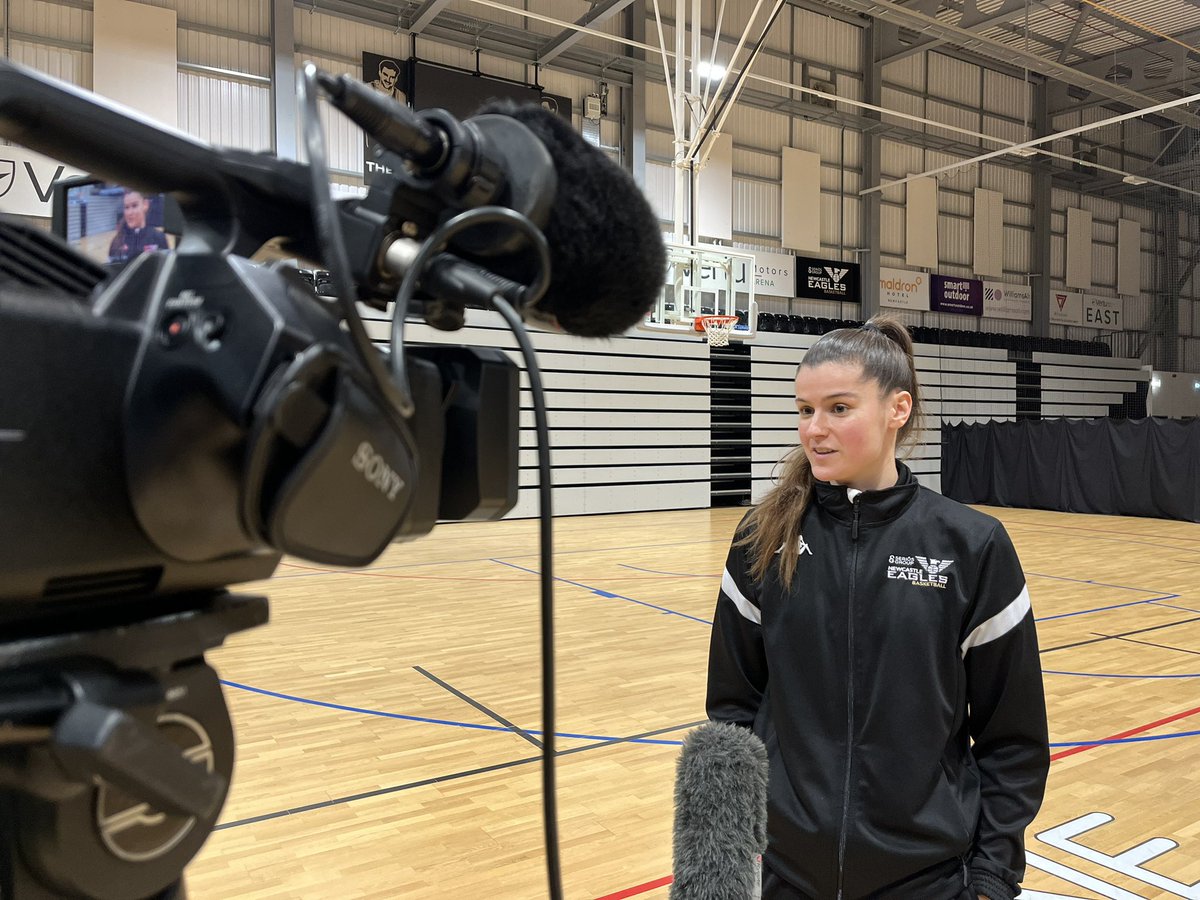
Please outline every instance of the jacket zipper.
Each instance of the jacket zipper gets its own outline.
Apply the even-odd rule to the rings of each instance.
[[[838,856],[838,878],[837,899],[842,900],[844,887],[844,874],[850,802],[854,712],[854,599],[857,563],[860,507],[860,497],[853,499],[853,512],[851,526],[851,537],[853,545],[852,562],[849,585],[847,643],[848,649],[847,672],[847,732],[845,777],[843,795],[843,814]]]

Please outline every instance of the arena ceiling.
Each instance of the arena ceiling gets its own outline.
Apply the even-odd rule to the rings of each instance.
[[[860,23],[876,21],[880,64],[932,49],[1013,73],[1029,72],[1047,77],[1050,113],[1097,106],[1114,115],[1151,107],[1200,93],[1200,2],[1196,0],[788,0],[796,6]],[[657,44],[652,27],[640,35],[631,16],[653,6],[633,0],[562,0],[538,5],[554,14],[524,16],[527,0],[317,0],[322,9],[542,66],[550,65],[620,84],[631,84],[636,72],[661,81],[661,61],[638,48],[582,33],[563,22],[640,38],[644,43]],[[1146,117],[1163,129],[1162,151],[1146,162],[1157,180],[1189,185],[1200,150],[1200,108],[1189,102]],[[778,92],[757,91],[750,84],[737,102],[866,130],[879,123],[852,109],[819,107],[798,94],[782,98]],[[931,149],[966,150],[951,135],[913,134],[912,140]],[[674,14],[675,2],[660,0],[664,20]],[[726,20],[723,32],[736,34],[744,23]]]

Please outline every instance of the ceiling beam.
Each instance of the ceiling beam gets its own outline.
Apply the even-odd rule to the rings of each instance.
[[[613,17],[632,4],[635,0],[602,0],[576,21],[576,26],[585,27],[597,25]],[[584,32],[573,29],[564,29],[547,43],[538,53],[537,61],[539,65],[545,65],[585,36]]]
[[[449,5],[450,0],[425,0],[416,11],[407,29],[415,34],[419,33],[424,30],[445,7]]]
[[[955,45],[1013,65],[1026,67],[1043,74],[1053,81],[1074,85],[1111,99],[1126,102],[1138,109],[1156,105],[1154,99],[1125,86],[1111,83],[1095,75],[1075,67],[1029,53],[971,31],[938,20],[915,9],[902,6],[890,0],[837,0],[838,4],[899,26],[916,30]],[[1177,123],[1200,129],[1200,117],[1182,108],[1175,108],[1163,111],[1163,116]]]
[[[1093,8],[1080,2],[1076,20],[1071,33],[1064,45],[1062,52],[1059,57],[1059,63],[1067,63],[1081,32],[1083,27]]]
[[[1178,34],[1174,40],[1180,41],[1154,40],[1114,52],[1109,52],[1072,64],[1079,71],[1105,79],[1116,66],[1127,68],[1130,74],[1129,79],[1122,84],[1132,90],[1157,89],[1165,83],[1194,80],[1188,69],[1188,59],[1194,56],[1200,57],[1200,53],[1180,44],[1190,44],[1200,39],[1200,29]],[[1170,65],[1169,71],[1164,72],[1154,71],[1152,77],[1146,73],[1149,66],[1160,67],[1166,64]]]
[[[934,19],[941,10],[949,10],[961,13],[955,27],[966,29],[984,29],[1020,16],[1026,9],[1025,0],[1004,0],[998,8],[988,13],[981,12],[978,7],[978,0],[960,0],[953,2],[946,0],[918,0],[907,4],[907,8]],[[898,27],[893,26],[884,29],[883,37],[884,43],[883,62],[887,63],[921,50],[930,49],[944,42],[932,37],[913,43],[906,43],[901,40]]]

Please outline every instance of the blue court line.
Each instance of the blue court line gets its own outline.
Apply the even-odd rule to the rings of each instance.
[[[493,561],[492,556],[459,560],[453,560],[352,568],[332,568],[325,570],[292,575],[273,575],[270,580],[278,580],[288,578],[313,577],[319,575],[382,571],[446,565],[456,565],[477,562]],[[605,553],[664,547],[688,546],[698,544],[727,543],[726,539],[714,539],[621,547],[567,551],[555,551],[555,557],[585,553]],[[505,557],[515,559],[537,557],[537,552],[521,554]]]
[[[395,713],[321,701],[273,691],[222,679],[221,684],[227,687],[274,698],[337,711],[349,712],[369,716],[484,731],[515,734],[515,730],[503,726],[463,722]],[[556,732],[556,738],[584,740],[602,742],[620,742],[676,746],[682,742],[644,738],[628,739],[619,737]],[[544,731],[525,729],[526,733],[534,735],[543,735]]]
[[[368,709],[314,700],[263,689],[226,680],[220,680],[224,686],[283,700],[339,711],[351,712],[369,716],[495,732],[514,733],[511,729],[496,725],[487,725],[429,718]],[[1143,742],[1200,736],[1200,730],[1162,735],[1049,743],[1050,748],[1062,748]],[[642,738],[627,739],[619,737],[556,732],[557,738],[665,746],[682,746],[683,741]],[[1099,677],[1133,677],[1158,678],[1171,676],[1094,676]],[[527,730],[530,735],[545,735],[543,731]],[[1050,672],[1050,674],[1087,674]],[[1179,677],[1197,677],[1193,676],[1174,676]]]
[[[617,564],[621,567],[637,571],[655,574],[679,577],[698,578],[721,578],[721,575],[696,574],[692,573],[682,573],[668,572],[639,567],[626,564]]]
[[[1200,673],[1156,675],[1148,674],[1125,674],[1091,673],[1051,670],[1042,670],[1042,674],[1065,676],[1096,678],[1125,679],[1191,679],[1200,678]]]
[[[267,690],[222,679],[221,685],[274,698],[340,711],[352,712],[370,716],[496,732],[513,733],[511,729],[496,725],[486,725],[428,718],[367,709],[309,699]],[[1060,748],[1143,742],[1200,736],[1200,730],[1162,735],[1049,743],[1050,748]],[[682,746],[683,741],[640,738],[625,739],[619,737],[565,733],[556,733],[556,737],[601,742],[617,742],[666,746]],[[528,734],[543,735],[542,731],[526,730]],[[1166,677],[1162,676],[1130,676],[1135,677]]]
[[[1049,742],[1049,748],[1059,748],[1087,746],[1096,746],[1112,744],[1123,744],[1156,741],[1200,736],[1200,730],[1175,733],[1161,735],[1141,736],[1111,739],[1100,739],[1089,741]]]
[[[1163,603],[1160,602],[1159,605],[1169,608],[1196,613],[1200,613],[1200,609],[1196,609],[1187,607],[1180,606],[1175,604]]]
[[[554,575],[554,580],[584,589],[600,597],[607,599],[618,599],[660,611],[665,614],[676,616],[703,624],[712,625],[711,621],[679,612],[660,606],[643,601],[606,591],[563,578]],[[498,559],[491,559],[496,563],[535,575],[540,575],[540,572]]]
[[[1036,618],[1035,622],[1041,622],[1089,614],[1099,612],[1153,603],[1157,603],[1161,601],[1175,599],[1181,595],[1171,594],[1165,596],[1142,600],[1068,613]]]

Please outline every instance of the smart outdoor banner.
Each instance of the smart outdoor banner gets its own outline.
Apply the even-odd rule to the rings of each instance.
[[[928,311],[930,307],[930,293],[929,276],[920,272],[881,267],[880,272],[879,288],[880,306],[922,311]]]
[[[1026,285],[1016,285],[990,281],[985,281],[983,288],[983,313],[985,317],[1028,321],[1032,320],[1032,289]]]
[[[932,311],[978,316],[983,315],[983,283],[976,279],[935,275],[931,277],[930,300],[930,307]]]
[[[801,256],[796,258],[799,275],[796,296],[803,299],[810,299],[844,301],[857,303],[861,301],[861,277],[859,264],[855,263],[837,262]]]

